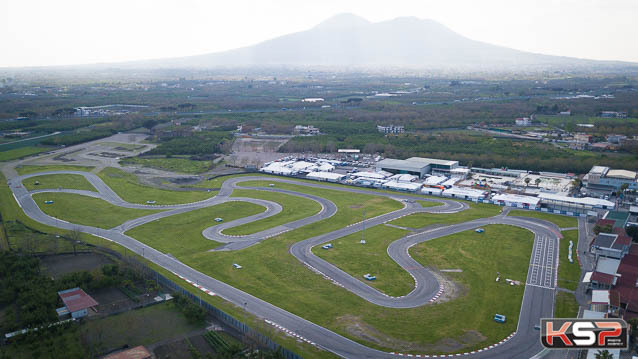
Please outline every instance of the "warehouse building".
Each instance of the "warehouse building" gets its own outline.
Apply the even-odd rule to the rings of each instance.
[[[456,169],[458,166],[458,161],[453,161],[416,157],[412,157],[405,160],[391,159],[385,159],[378,162],[376,166],[377,171],[386,171],[395,174],[410,174],[423,178],[426,174],[437,173],[449,174],[452,169]]]
[[[590,193],[599,194],[611,194],[611,192],[620,191],[622,184],[627,184],[629,190],[638,190],[638,175],[636,172],[619,169],[610,169],[609,167],[601,166],[593,166],[589,173],[582,179],[586,184],[586,188]]]

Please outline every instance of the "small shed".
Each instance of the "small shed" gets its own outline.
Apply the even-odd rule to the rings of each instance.
[[[64,304],[64,307],[58,308],[57,310],[59,317],[70,313],[72,318],[80,318],[88,315],[88,309],[97,306],[98,304],[95,300],[80,288],[76,287],[71,289],[60,291],[58,293]]]

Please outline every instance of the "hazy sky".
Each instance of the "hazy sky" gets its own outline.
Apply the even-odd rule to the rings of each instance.
[[[405,16],[434,19],[461,34],[473,39],[533,52],[596,59],[638,61],[638,0],[348,0],[127,0],[0,0],[0,67],[77,64],[181,56],[220,51],[253,44],[276,36],[307,29],[336,14],[350,12],[375,22]]]

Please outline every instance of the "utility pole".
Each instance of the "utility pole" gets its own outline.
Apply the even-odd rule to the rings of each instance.
[[[362,214],[362,231],[361,244],[365,243],[364,235],[365,229],[365,209],[364,207]]]

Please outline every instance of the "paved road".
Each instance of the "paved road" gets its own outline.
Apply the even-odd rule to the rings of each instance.
[[[501,215],[415,233],[393,242],[388,248],[388,255],[413,276],[416,288],[406,296],[398,298],[389,297],[312,254],[312,247],[358,231],[365,227],[381,224],[407,214],[419,211],[450,213],[468,208],[466,204],[442,199],[435,199],[443,205],[438,207],[422,208],[413,203],[405,202],[403,208],[336,231],[304,240],[291,246],[290,251],[296,258],[341,286],[366,300],[379,305],[398,308],[414,307],[427,304],[439,294],[440,286],[435,276],[409,256],[408,250],[413,245],[436,238],[490,224],[507,224],[527,229],[536,234],[517,331],[505,342],[467,355],[478,358],[525,358],[534,356],[542,350],[538,338],[538,332],[533,328],[541,317],[552,317],[556,278],[558,228],[552,224],[541,220]],[[45,190],[38,191],[64,191],[97,197],[119,206],[130,208],[162,208],[166,211],[131,221],[112,229],[106,230],[61,221],[44,214],[33,200],[30,193],[20,183],[24,179],[45,173],[33,174],[13,178],[8,182],[16,199],[27,215],[39,222],[63,229],[77,229],[118,243],[174,273],[214,292],[221,297],[247,310],[279,328],[289,328],[304,340],[346,358],[392,358],[398,355],[394,353],[387,353],[362,345],[195,270],[173,258],[154,249],[124,234],[126,230],[162,217],[235,200],[249,201],[265,206],[266,210],[251,220],[266,218],[277,213],[277,207],[268,201],[245,198],[228,198],[239,182],[259,179],[271,182],[282,182],[354,193],[364,193],[388,197],[400,200],[414,197],[346,187],[335,187],[318,183],[312,183],[258,176],[237,178],[225,183],[217,196],[200,202],[178,205],[156,206],[129,203],[123,200],[94,174],[83,172],[63,171],[50,173],[67,173],[83,175],[99,191]],[[310,223],[334,215],[332,203],[321,198],[274,187],[256,189],[292,194],[318,201],[323,209],[317,214],[307,218]],[[263,239],[251,235],[243,239],[245,243]],[[297,229],[304,225],[304,220],[293,222]],[[240,221],[232,224],[237,226],[245,223]],[[284,229],[292,229],[288,223]],[[263,235],[271,234],[269,229]]]

